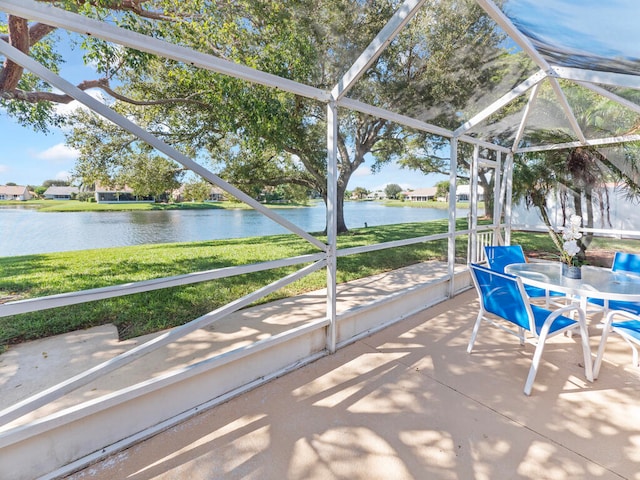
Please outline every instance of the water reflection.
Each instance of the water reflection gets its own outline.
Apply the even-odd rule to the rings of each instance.
[[[115,212],[51,212],[43,213],[28,207],[0,207],[0,256],[9,256],[154,243],[164,243],[246,237],[287,233],[283,227],[256,211],[241,209],[227,210],[223,209]],[[353,229],[363,227],[365,223],[370,226],[425,221],[448,218],[447,209],[399,207],[387,207],[375,202],[346,202],[344,211],[346,224]],[[321,232],[325,226],[325,205],[320,203],[310,207],[279,209],[278,213],[307,232]],[[466,216],[467,210],[460,210],[457,215]]]

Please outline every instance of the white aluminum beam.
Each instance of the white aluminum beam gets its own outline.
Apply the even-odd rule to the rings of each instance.
[[[569,104],[567,99],[557,79],[552,77],[549,77],[550,84],[555,93],[558,100],[562,108],[565,113],[574,132],[578,138],[582,143],[586,143],[587,140],[573,112],[573,110]]]
[[[538,95],[540,87],[540,83],[538,83],[532,90],[530,94],[529,100],[526,105],[523,114],[521,121],[512,146],[512,151],[516,150],[521,140],[524,133],[525,128],[533,106]]]
[[[56,27],[109,41],[121,45],[209,70],[254,83],[272,87],[305,97],[326,101],[330,99],[329,92],[261,71],[210,55],[202,53],[158,39],[141,34],[112,25],[32,0],[0,0],[0,10],[19,17],[44,23]]]
[[[494,189],[493,196],[494,200],[493,213],[493,222],[494,226],[500,223],[500,221],[502,210],[502,200],[501,183],[502,153],[500,152],[496,152],[496,157],[497,159],[495,163],[494,174]],[[494,239],[497,232],[497,229],[494,229]]]
[[[507,185],[508,171],[509,154],[507,154],[504,161],[501,162],[500,175],[499,196],[494,197],[494,202],[498,207],[495,214],[494,219],[494,225],[499,226],[501,222],[502,218],[503,212],[505,212],[506,192]],[[496,178],[496,185],[498,181]],[[498,229],[495,230],[497,233]]]
[[[174,160],[206,179],[287,229],[305,239],[322,251],[326,251],[326,245],[322,242],[297,226],[269,209],[239,189],[228,183],[199,164],[139,126],[52,72],[28,56],[6,42],[0,41],[0,52],[16,63],[22,66],[86,106],[95,112],[131,133]]]
[[[599,86],[587,82],[583,82],[579,81],[577,84],[611,100],[618,103],[623,106],[635,112],[636,113],[640,114],[640,105],[617,95]]]
[[[343,98],[338,102],[339,106],[387,120],[421,131],[432,133],[450,139],[453,135],[453,131],[427,123],[417,119],[390,111],[379,107],[372,106],[354,99]]]
[[[504,240],[506,245],[510,245],[511,239],[512,206],[513,194],[513,183],[514,161],[514,156],[511,152],[508,153],[505,168],[505,175],[506,181],[504,213],[505,211],[505,236]]]
[[[458,138],[454,137],[450,139],[450,169],[449,178],[450,184],[449,188],[448,217],[448,275],[450,279],[449,290],[448,294],[451,299],[455,294],[455,287],[454,282],[456,250],[456,217],[457,213],[456,205],[458,157]]]
[[[498,168],[500,162],[480,157],[478,159],[478,164],[480,167],[491,168],[493,169]],[[501,152],[496,152],[499,153]]]
[[[477,250],[477,225],[478,189],[479,161],[479,147],[475,144],[473,151],[470,173],[471,178],[470,189],[470,211],[471,221],[469,238],[470,242],[469,249],[470,250],[467,254],[467,258],[473,259],[471,261],[475,262],[478,257]]]
[[[338,153],[338,129],[339,123],[338,108],[335,102],[329,102],[327,106],[327,217],[326,225],[327,233],[327,251],[326,255],[327,267],[327,282],[326,315],[330,320],[330,324],[327,330],[327,350],[332,353],[336,351],[337,335],[337,258],[336,254],[337,246],[337,193],[338,171],[337,163]]]
[[[454,136],[458,137],[471,129],[480,123],[518,97],[522,95],[528,90],[538,84],[547,77],[546,73],[540,70],[534,74],[503,96],[484,109],[462,125],[453,132]]]
[[[488,141],[480,140],[470,136],[464,135],[457,138],[460,141],[481,147],[487,148],[506,153],[510,151],[509,147],[505,147]]]
[[[637,89],[640,89],[640,76],[620,73],[599,71],[567,67],[554,66],[548,75],[570,80],[607,85]]]
[[[608,145],[636,142],[640,142],[640,135],[625,135],[621,136],[617,136],[591,140],[587,140],[586,142],[571,142],[538,146],[520,148],[515,153],[520,153],[535,152],[553,150],[568,149],[583,146],[595,146],[593,147]]]
[[[339,106],[387,120],[412,128],[416,130],[430,133],[451,139],[455,136],[452,131],[447,129],[424,122],[411,117],[396,113],[355,100],[344,98],[338,102]],[[476,144],[483,147],[501,151],[505,153],[509,151],[509,148],[494,144],[490,142],[474,138],[474,137],[463,135],[458,138],[465,143]]]
[[[405,1],[362,53],[350,68],[338,82],[332,91],[332,97],[337,100],[343,97],[351,88],[354,84],[380,55],[386,49],[389,44],[402,29],[413,17],[426,0],[405,0]]]

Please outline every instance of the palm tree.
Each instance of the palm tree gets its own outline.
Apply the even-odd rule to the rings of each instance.
[[[640,198],[640,176],[636,159],[640,145],[627,144],[603,149],[582,146],[566,150],[555,150],[525,154],[516,164],[514,175],[514,200],[524,200],[526,205],[537,208],[544,222],[553,234],[547,202],[553,192],[558,195],[565,225],[570,207],[585,221],[583,227],[594,228],[594,209],[598,207],[602,221],[610,224],[609,213],[609,184],[624,188],[630,198]],[[640,128],[640,120],[637,115],[619,104],[577,85],[571,86],[564,85],[564,89],[577,121],[587,138],[599,138],[637,133]],[[575,140],[568,129],[541,129],[527,139],[530,144],[571,142]],[[544,105],[544,116],[557,126],[565,114],[552,101],[552,92],[543,89],[539,99]],[[593,238],[593,233],[586,233],[579,242],[581,248],[580,257],[585,259],[585,252]],[[620,156],[624,156],[626,163],[616,161]]]

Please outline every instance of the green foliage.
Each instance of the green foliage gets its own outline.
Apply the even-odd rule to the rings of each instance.
[[[45,189],[51,186],[69,186],[70,182],[64,180],[52,179],[48,179],[50,180],[45,180],[42,184],[42,185]]]
[[[446,181],[443,181],[436,183],[436,197],[439,198],[448,198],[450,186],[450,182]]]
[[[583,218],[585,227],[594,228],[595,211],[599,210],[599,216],[602,220],[602,227],[606,227],[608,220],[609,189],[612,184],[619,190],[625,190],[630,198],[640,199],[640,169],[637,161],[638,145],[633,143],[605,148],[579,147],[570,149],[528,153],[516,161],[514,173],[513,194],[514,200],[523,200],[528,207],[536,208],[548,228],[553,224],[549,201],[554,195],[559,201],[562,217],[566,221],[573,212]],[[632,133],[637,130],[637,115],[619,104],[578,85],[570,85],[563,83],[563,87],[578,123],[587,138],[595,138]],[[528,140],[533,143],[562,143],[574,140],[572,131],[561,123],[564,113],[556,102],[555,93],[548,84],[540,90],[539,100],[544,107],[544,113],[548,119],[554,119],[556,128],[541,129],[531,134]],[[592,234],[587,233],[581,241],[582,255],[593,239]]]
[[[353,190],[352,194],[355,198],[360,199],[364,199],[368,196],[370,192],[366,189],[362,187],[357,187]]]
[[[203,202],[209,199],[212,187],[210,183],[202,180],[192,180],[184,184],[183,189],[183,196],[185,201],[196,202]]]
[[[130,186],[136,195],[145,196],[150,196],[157,200],[162,195],[180,187],[180,179],[184,173],[174,161],[158,156],[143,153],[132,156],[131,162],[127,164],[117,182],[117,184]]]
[[[390,199],[395,199],[399,198],[398,195],[404,190],[397,184],[387,184],[385,188],[385,195]]]
[[[94,66],[105,81],[118,86],[113,108],[193,158],[219,166],[221,175],[254,197],[267,188],[288,185],[292,192],[316,191],[326,200],[326,105],[256,84],[246,82],[88,37],[82,44],[86,62]],[[60,2],[66,8],[140,32],[324,90],[332,89],[398,8],[398,1],[356,2],[348,0],[312,0],[212,2],[163,0],[155,2]],[[452,114],[499,74],[489,61],[501,51],[501,39],[482,10],[474,2],[429,1],[355,83],[349,97],[429,121],[450,117],[448,125],[459,120]],[[365,161],[365,156],[373,155],[372,171],[379,171],[384,165],[402,158],[417,160],[423,172],[445,169],[447,162],[434,156],[443,140],[431,138],[376,117],[341,108],[338,140],[338,199],[342,199],[352,175]],[[75,174],[86,183],[99,182],[105,184],[119,182],[136,155],[148,154],[144,146],[120,129],[80,111],[68,120],[75,126],[68,142],[81,152]],[[338,231],[347,231],[340,200],[338,204]],[[53,118],[53,110],[40,114],[41,123]],[[39,115],[25,112],[25,119],[31,114],[36,123]],[[53,63],[60,59],[48,53]],[[14,108],[27,108],[16,103]]]

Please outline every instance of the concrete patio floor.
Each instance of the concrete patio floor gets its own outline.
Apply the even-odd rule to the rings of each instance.
[[[556,337],[548,342],[530,398],[522,393],[533,350],[531,345],[520,347],[516,338],[488,325],[481,329],[473,354],[465,353],[470,329],[479,308],[475,291],[471,290],[240,396],[71,475],[67,479],[191,479],[347,479],[352,480],[395,479],[640,479],[640,370],[631,366],[631,349],[617,336],[611,337],[599,379],[591,385],[584,377],[579,337]],[[594,353],[600,337],[598,328],[591,326],[591,345]]]

